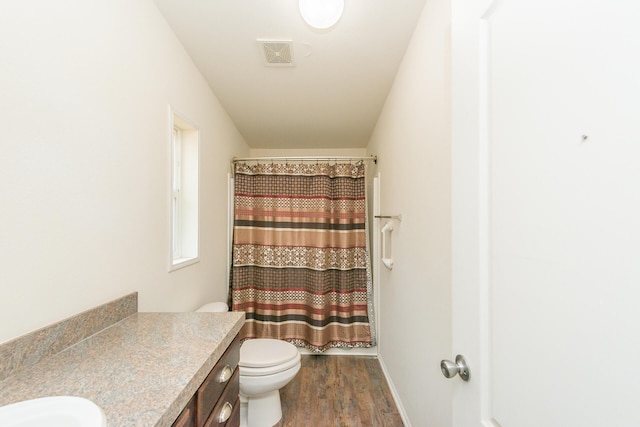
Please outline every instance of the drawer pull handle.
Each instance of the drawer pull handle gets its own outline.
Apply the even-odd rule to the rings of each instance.
[[[222,369],[219,375],[218,380],[220,384],[227,382],[231,377],[233,373],[233,371],[229,365],[225,365]]]
[[[223,423],[227,421],[230,417],[232,413],[233,409],[233,405],[228,402],[225,402],[219,413],[218,418],[218,423]]]

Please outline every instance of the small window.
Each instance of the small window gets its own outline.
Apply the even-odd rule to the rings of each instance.
[[[171,110],[171,133],[170,137],[171,145],[171,169],[170,202],[171,220],[170,271],[181,268],[199,261],[199,137],[199,130],[186,119]]]

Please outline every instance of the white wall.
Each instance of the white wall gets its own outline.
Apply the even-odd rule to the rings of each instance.
[[[0,120],[3,141],[0,153],[0,180],[3,198],[0,215],[0,343],[137,289],[142,311],[176,311],[193,309],[207,300],[220,300],[226,297],[226,261],[227,175],[231,156],[248,154],[248,147],[151,0],[89,2],[77,0],[0,2]],[[172,273],[167,272],[169,240],[168,195],[169,154],[167,136],[168,104],[195,123],[201,129],[200,263]]]
[[[392,271],[381,268],[380,356],[404,408],[408,420],[413,426],[432,427],[451,425],[450,383],[440,374],[439,360],[451,357],[451,166],[450,0],[434,0],[427,2],[368,147],[368,152],[379,156],[378,167],[381,177],[381,215],[403,214],[402,222],[394,227],[392,244],[395,263]]]

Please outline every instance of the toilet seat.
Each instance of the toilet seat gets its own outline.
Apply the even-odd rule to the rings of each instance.
[[[300,363],[300,354],[297,348],[289,342],[273,339],[261,338],[248,340],[243,343],[240,349],[240,359],[239,363],[240,371],[240,375],[249,376],[259,376],[270,375],[284,371],[293,367]]]

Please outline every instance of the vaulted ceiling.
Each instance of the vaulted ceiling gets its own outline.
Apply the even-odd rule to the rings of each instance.
[[[345,0],[344,14],[336,25],[326,30],[315,30],[301,19],[297,0],[153,0],[250,146],[254,148],[356,148],[366,146],[426,0]],[[276,41],[291,41],[292,66],[270,66],[265,61],[264,50],[257,40]]]

